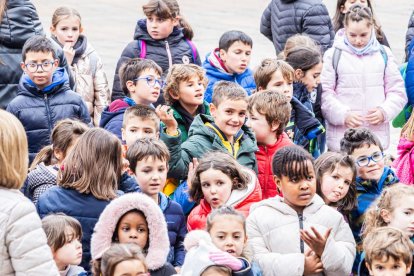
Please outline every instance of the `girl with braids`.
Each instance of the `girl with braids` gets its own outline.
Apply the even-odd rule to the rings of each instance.
[[[349,275],[351,270],[355,255],[355,243],[350,229],[341,214],[325,204],[322,198],[316,194],[316,176],[312,156],[303,149],[297,146],[289,146],[281,149],[274,155],[272,166],[275,182],[283,194],[283,198],[278,196],[264,200],[252,206],[250,215],[247,219],[247,235],[253,251],[253,260],[257,262],[263,272],[272,271],[274,275]]]

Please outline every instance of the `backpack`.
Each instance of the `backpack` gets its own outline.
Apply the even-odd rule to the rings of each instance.
[[[146,57],[147,52],[147,48],[146,41],[144,40],[138,40],[138,45],[140,50],[140,58],[145,59]],[[185,40],[190,47],[192,51],[192,56],[194,64],[195,63],[197,59],[197,50],[195,45],[191,40],[187,39],[185,39]]]

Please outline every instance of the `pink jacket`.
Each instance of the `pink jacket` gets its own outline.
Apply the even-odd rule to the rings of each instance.
[[[410,185],[414,185],[414,141],[411,141],[404,138],[401,138],[398,145],[398,158],[393,162],[393,166],[400,181],[402,183]]]
[[[385,150],[389,147],[390,134],[389,121],[395,118],[403,108],[407,101],[404,83],[397,66],[392,53],[388,47],[384,46],[388,56],[386,69],[384,59],[378,49],[366,55],[360,56],[355,55],[351,50],[344,42],[345,35],[342,29],[336,35],[334,43],[332,48],[326,51],[324,58],[324,63],[321,77],[321,81],[323,90],[322,95],[322,111],[326,121],[326,132],[328,148],[333,151],[339,151],[340,147],[340,141],[347,127],[344,125],[347,112],[352,111],[364,116],[369,109],[379,107],[383,108],[385,119],[385,123],[376,126],[365,123],[362,125],[373,131],[379,138]],[[337,79],[332,63],[333,55],[335,47],[342,50],[337,69]]]

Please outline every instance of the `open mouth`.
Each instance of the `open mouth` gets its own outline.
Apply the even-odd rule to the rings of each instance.
[[[232,255],[234,255],[236,253],[235,250],[231,249],[227,249],[229,250],[226,250],[226,252]]]

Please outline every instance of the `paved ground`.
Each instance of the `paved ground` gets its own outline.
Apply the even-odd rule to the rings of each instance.
[[[138,0],[87,0],[33,0],[37,8],[45,29],[49,30],[52,12],[58,7],[62,5],[72,6],[78,10],[83,18],[83,23],[86,35],[100,54],[104,62],[109,82],[112,83],[113,75],[117,61],[125,45],[131,40],[137,19],[143,17],[141,6],[148,1]],[[259,32],[260,16],[270,0],[179,0],[182,13],[191,24],[195,32],[195,42],[202,57],[218,44],[219,37],[225,31],[233,29],[243,30],[252,37],[254,42],[252,62],[253,68],[265,57],[274,56],[275,52],[272,43]],[[409,17],[414,8],[414,0],[374,0],[375,11],[387,37],[398,62],[402,61],[404,54],[405,34]],[[324,0],[332,17],[334,14],[336,0]],[[398,131],[394,131],[395,136]],[[395,146],[391,151],[395,151]]]

